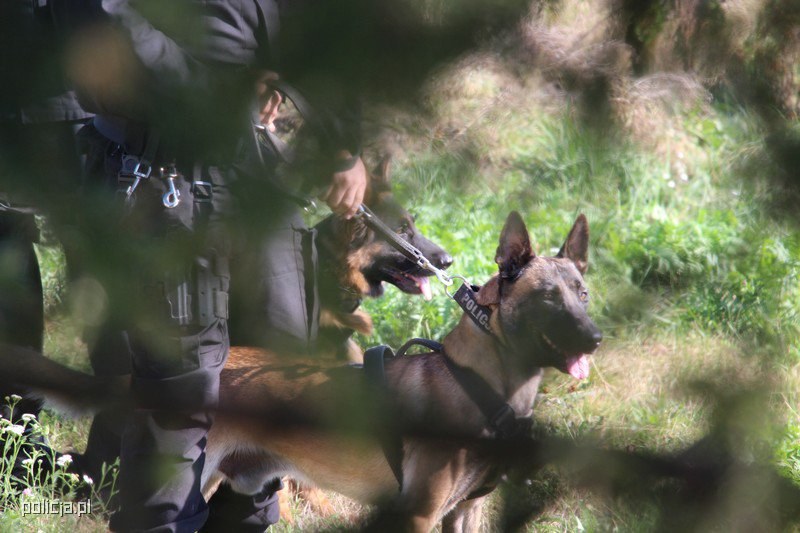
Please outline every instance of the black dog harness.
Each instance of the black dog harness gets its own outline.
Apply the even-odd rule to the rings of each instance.
[[[395,358],[404,356],[410,347],[417,345],[442,354],[446,367],[451,375],[468,396],[476,405],[487,420],[487,426],[494,438],[509,439],[527,434],[531,426],[531,418],[517,417],[512,407],[474,370],[457,364],[445,353],[442,343],[427,339],[415,338],[406,342],[395,355],[390,347],[383,345],[370,348],[364,353],[364,371],[369,382],[373,384],[384,394],[388,392],[386,388],[385,363]],[[385,457],[402,491],[403,475],[402,468],[403,452],[402,439],[399,429],[390,427],[379,436]],[[467,499],[483,496],[495,487],[491,485],[480,489],[469,495]]]

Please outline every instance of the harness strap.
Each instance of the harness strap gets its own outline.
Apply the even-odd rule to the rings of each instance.
[[[397,357],[401,357],[405,355],[408,349],[412,346],[416,345],[420,345],[425,347],[436,352],[443,352],[443,345],[439,342],[427,339],[421,338],[413,338],[401,346],[396,355]]]
[[[143,152],[140,158],[140,163],[145,165],[151,167],[156,157],[160,142],[160,135],[155,131],[150,131],[147,135]]]
[[[488,426],[497,437],[506,439],[525,434],[530,427],[531,419],[517,417],[512,407],[489,385],[485,379],[472,369],[457,364],[445,353],[443,345],[437,341],[421,338],[414,338],[404,343],[395,356],[390,346],[381,345],[367,349],[364,354],[364,371],[368,381],[378,387],[382,395],[386,396],[385,362],[395,357],[404,356],[410,347],[419,345],[442,354],[447,369],[462,389],[479,409],[488,422]],[[402,437],[397,429],[389,424],[379,437],[384,454],[401,490],[403,486],[403,473],[402,469],[403,453]],[[480,497],[494,489],[487,486],[483,490],[479,490],[468,497],[472,498]]]
[[[494,431],[495,435],[504,439],[511,438],[521,433],[530,423],[530,419],[517,417],[512,407],[506,402],[504,398],[493,389],[482,376],[470,368],[459,365],[443,352],[445,364],[451,374],[465,392],[476,405],[487,420],[489,428]]]
[[[450,373],[460,386],[480,410],[488,421],[488,426],[499,438],[510,438],[522,433],[531,423],[530,419],[517,417],[512,407],[489,385],[485,379],[472,369],[458,365],[445,353],[443,345],[436,341],[420,338],[413,338],[405,343],[397,352],[397,357],[404,356],[411,346],[419,345],[440,353],[444,356],[445,363]]]
[[[364,371],[368,381],[376,386],[380,391],[380,396],[387,397],[385,371],[385,360],[394,358],[394,354],[390,346],[380,345],[366,350],[364,354]],[[402,440],[401,436],[392,423],[387,423],[384,428],[379,438],[386,459],[399,485],[399,491],[403,486],[403,474],[402,470],[403,452]]]

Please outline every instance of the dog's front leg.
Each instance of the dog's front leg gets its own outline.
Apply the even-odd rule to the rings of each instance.
[[[471,533],[480,531],[483,507],[486,496],[466,500],[460,503],[448,514],[443,518],[442,525],[442,533]]]
[[[440,521],[455,486],[462,477],[463,465],[458,451],[445,446],[433,446],[420,443],[407,442],[405,448],[405,458],[403,464],[403,487],[398,499],[396,508],[400,515],[404,530],[425,533],[431,531]]]

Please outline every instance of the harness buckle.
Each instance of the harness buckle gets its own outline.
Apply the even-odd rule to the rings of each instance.
[[[131,173],[136,177],[140,179],[148,179],[152,171],[152,165],[137,158],[137,161]],[[130,155],[126,157],[131,157]]]
[[[501,437],[509,437],[515,434],[518,428],[516,414],[511,406],[506,403],[498,410],[489,422],[491,427],[496,430]]]
[[[196,180],[192,182],[190,189],[195,202],[204,203],[209,203],[212,201],[213,193],[213,185],[211,182]]]

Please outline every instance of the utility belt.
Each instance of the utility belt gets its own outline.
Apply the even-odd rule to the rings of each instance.
[[[116,192],[131,217],[164,224],[165,229],[181,229],[194,231],[200,223],[205,222],[213,209],[214,185],[211,179],[204,177],[206,173],[202,165],[195,163],[184,165],[180,164],[166,152],[157,133],[140,124],[115,117],[97,116],[91,121],[97,132],[117,146],[109,154],[113,166],[107,170],[116,173]]]
[[[211,213],[215,210],[215,193],[212,179],[220,184],[225,180],[219,170],[196,163],[183,164],[169,157],[156,134],[134,123],[98,115],[91,123],[108,147],[104,163],[104,171],[107,180],[112,180],[123,207],[121,214],[124,230],[147,240],[154,238],[185,248],[186,258],[154,280],[143,280],[145,297],[157,311],[151,326],[156,328],[162,319],[178,326],[209,326],[219,319],[227,319],[230,278],[227,253],[215,250],[225,250],[227,243],[215,242],[208,224]]]

